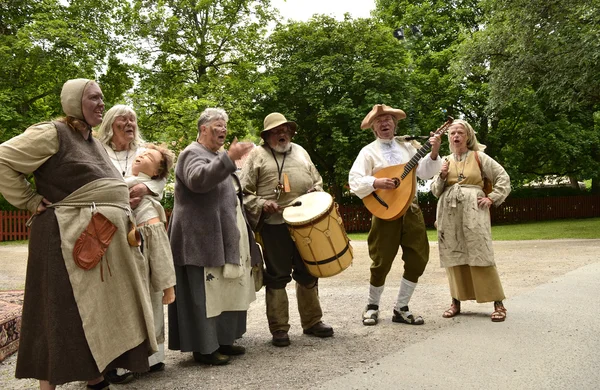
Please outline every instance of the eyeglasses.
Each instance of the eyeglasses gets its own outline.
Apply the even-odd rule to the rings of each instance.
[[[287,134],[292,134],[292,130],[286,125],[287,126],[278,127],[270,130],[269,132],[276,135],[284,133]]]

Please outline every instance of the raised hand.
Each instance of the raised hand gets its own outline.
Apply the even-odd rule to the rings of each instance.
[[[250,142],[238,142],[237,136],[232,142],[227,152],[230,158],[234,161],[238,160],[252,149],[255,145]]]

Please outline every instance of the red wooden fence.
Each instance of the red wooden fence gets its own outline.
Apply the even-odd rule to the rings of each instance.
[[[491,219],[493,224],[509,224],[535,221],[600,217],[600,195],[591,195],[587,196],[576,196],[533,198],[510,198],[498,207],[491,207]],[[361,205],[348,205],[339,208],[347,232],[367,232],[370,228],[371,214]],[[433,227],[436,219],[436,202],[421,202],[420,206],[423,212],[425,223],[428,227]]]
[[[26,240],[29,237],[29,233],[26,227],[26,223],[31,214],[27,211],[0,211],[0,241]]]
[[[589,196],[577,196],[534,198],[510,198],[503,204],[498,207],[492,207],[491,212],[492,224],[508,224],[535,221],[600,217],[600,195],[591,195]],[[28,240],[28,230],[24,226],[30,215],[28,211],[0,211],[0,241],[21,240]],[[339,209],[347,232],[366,232],[370,229],[371,215],[363,205],[340,205]],[[420,206],[423,212],[425,222],[428,227],[432,227],[436,217],[436,202],[422,202]]]

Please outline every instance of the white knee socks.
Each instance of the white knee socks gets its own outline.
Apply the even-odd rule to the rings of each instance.
[[[379,305],[380,299],[384,289],[384,285],[377,287],[370,285],[369,288],[368,304],[370,304]]]
[[[402,308],[409,305],[408,304],[417,284],[413,282],[407,280],[403,278],[400,287],[395,308],[398,312]]]

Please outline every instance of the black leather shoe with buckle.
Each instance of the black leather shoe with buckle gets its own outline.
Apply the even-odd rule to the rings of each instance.
[[[131,372],[124,372],[126,373],[120,375],[118,374],[116,369],[114,369],[106,372],[104,376],[107,381],[113,384],[125,384],[130,382],[134,380],[135,378],[133,373]]]
[[[208,365],[224,365],[230,362],[230,357],[222,354],[217,351],[210,354],[201,354],[197,352],[193,352],[193,357],[196,362]]]
[[[218,350],[218,352],[224,355],[232,356],[241,355],[245,354],[246,350],[243,346],[231,345],[221,345]]]
[[[281,347],[285,347],[290,345],[290,340],[287,332],[282,330],[277,331],[273,332],[272,339],[272,343],[274,346]]]
[[[332,327],[320,321],[318,323],[307,329],[304,329],[303,332],[305,334],[312,335],[317,337],[324,338],[333,336],[334,332]]]

